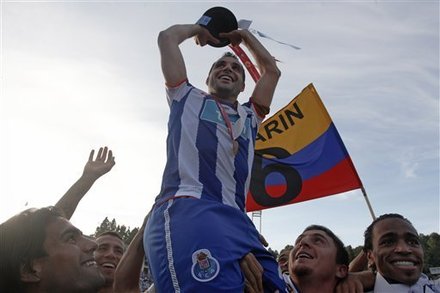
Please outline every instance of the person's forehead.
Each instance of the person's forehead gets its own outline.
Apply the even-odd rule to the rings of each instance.
[[[321,230],[315,229],[311,229],[313,230],[308,230],[303,232],[298,238],[306,236],[321,236],[327,239],[331,239],[330,236],[327,235],[327,233]]]
[[[284,256],[288,256],[290,252],[290,250],[282,250],[284,251],[280,252],[280,257]]]
[[[235,63],[241,65],[240,61],[237,58],[229,56],[224,56],[222,57],[216,61],[216,63],[223,62],[231,63]]]
[[[390,219],[385,219],[378,222],[374,225],[373,232],[373,237],[376,239],[385,235],[394,235],[398,236],[413,235],[417,236],[418,234],[414,227],[409,223],[403,219],[395,218],[388,218]]]
[[[48,223],[47,228],[47,233],[53,235],[61,235],[66,232],[69,231],[79,232],[80,233],[81,231],[70,223],[67,219],[61,217],[57,217],[52,220],[52,221]]]
[[[60,217],[56,217],[50,222],[48,224],[46,228],[46,242],[48,243],[59,242],[62,238],[64,236],[67,234],[71,233],[78,234],[82,234],[82,232],[77,228],[70,223],[67,219]]]
[[[124,245],[123,241],[117,237],[113,235],[107,234],[108,235],[104,235],[97,238],[96,241],[98,245],[111,245],[123,247]]]

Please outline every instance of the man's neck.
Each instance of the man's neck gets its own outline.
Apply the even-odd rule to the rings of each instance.
[[[238,97],[236,96],[223,95],[222,93],[216,92],[211,92],[210,90],[209,94],[219,101],[224,102],[229,104],[233,104],[237,102]]]
[[[336,285],[336,281],[334,280],[329,280],[317,279],[316,277],[310,276],[304,276],[300,278],[292,278],[294,283],[298,288],[301,293],[333,293]]]
[[[70,288],[62,288],[50,289],[46,288],[32,287],[33,288],[28,288],[23,292],[30,293],[39,293],[56,292],[60,292],[71,293],[75,292],[88,293],[96,293],[105,292],[103,293],[111,292],[113,293],[113,291],[103,291],[95,289],[91,289],[84,291],[78,291],[77,287],[76,289],[72,287]]]
[[[106,283],[105,287],[103,287],[97,292],[100,293],[113,293],[113,286],[111,285],[107,285]]]

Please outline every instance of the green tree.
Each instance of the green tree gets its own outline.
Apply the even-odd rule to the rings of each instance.
[[[96,227],[95,233],[91,236],[96,238],[98,236],[103,233],[108,231],[112,231],[116,232],[120,235],[124,242],[124,243],[128,245],[131,241],[137,232],[138,232],[139,228],[135,227],[135,228],[131,230],[130,227],[128,227],[124,225],[118,225],[115,219],[113,217],[112,221],[109,221],[108,217],[105,217],[105,218],[102,222],[98,227]]]
[[[439,267],[440,265],[440,236],[439,234],[434,232],[428,235],[420,234],[420,240],[422,245],[424,249],[424,271],[427,275],[429,272],[429,268],[432,267]]]
[[[269,253],[271,253],[274,258],[277,259],[278,255],[279,254],[277,250],[272,250],[269,246],[268,249],[267,249]]]
[[[358,246],[354,248],[350,245],[349,245],[345,247],[348,253],[349,257],[349,262],[350,262],[362,251],[363,247],[364,246]]]

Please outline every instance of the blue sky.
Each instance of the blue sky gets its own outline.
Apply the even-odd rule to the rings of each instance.
[[[366,189],[375,213],[398,212],[409,218],[421,233],[439,232],[439,1],[381,1],[235,1],[215,2],[91,1],[1,2],[0,187],[0,222],[28,207],[39,207],[54,204],[80,176],[90,150],[107,144],[114,152],[117,163],[113,170],[97,182],[79,205],[71,221],[86,233],[92,233],[106,216],[131,227],[139,226],[159,191],[165,159],[166,127],[168,112],[156,41],[158,32],[176,23],[193,23],[210,7],[223,6],[232,10],[238,19],[253,20],[251,27],[279,40],[301,47],[299,51],[266,39],[259,39],[278,60],[282,74],[271,109],[272,114],[285,105],[310,83],[314,84],[341,135]],[[345,244],[361,245],[364,228],[372,221],[361,191],[356,190],[339,195],[263,211],[262,230],[271,247],[278,250],[292,242],[309,223],[326,225],[342,238]],[[191,39],[181,45],[185,57],[189,80],[202,89],[210,64],[228,48],[197,47]],[[240,101],[247,100],[253,83],[247,75],[247,90],[241,96]]]

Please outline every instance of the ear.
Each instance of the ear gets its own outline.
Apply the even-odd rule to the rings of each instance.
[[[373,250],[368,250],[367,253],[368,264],[368,268],[371,269],[376,270],[375,264],[375,260],[374,255],[372,251]]]
[[[243,92],[245,89],[245,84],[244,81],[241,89],[240,92]]]
[[[367,252],[368,266],[369,266],[375,263],[374,255],[373,254],[372,250],[368,250]]]
[[[348,266],[340,264],[341,265],[337,265],[336,270],[336,276],[338,279],[342,279],[346,277],[348,273]]]
[[[205,84],[208,85],[209,78],[209,74],[205,81]]]
[[[43,268],[43,264],[41,260],[33,260],[30,265],[30,266],[26,264],[22,264],[20,268],[20,278],[22,282],[27,283],[35,283],[40,281]]]

